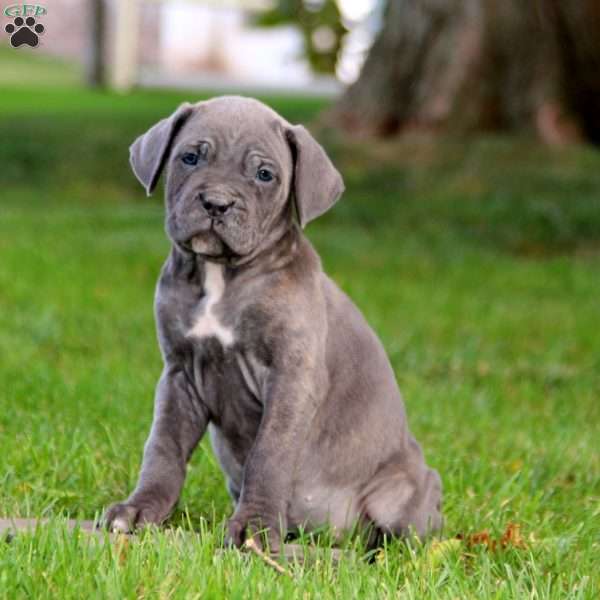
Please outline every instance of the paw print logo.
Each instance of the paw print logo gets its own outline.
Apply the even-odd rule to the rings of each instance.
[[[39,34],[43,33],[45,29],[42,24],[36,24],[36,20],[32,17],[27,17],[25,20],[21,17],[16,17],[13,21],[5,26],[5,31],[9,34],[11,34],[10,41],[11,45],[15,48],[24,45],[28,45],[31,47],[36,47],[39,42]]]

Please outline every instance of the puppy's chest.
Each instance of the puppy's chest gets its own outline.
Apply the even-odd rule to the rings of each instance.
[[[203,342],[213,337],[225,350],[231,348],[235,343],[234,324],[231,313],[227,317],[226,312],[227,308],[224,297],[226,285],[222,265],[214,263],[207,263],[205,269],[204,294],[196,307],[192,306],[186,320],[189,327],[184,333],[185,337],[192,341]]]
[[[207,262],[201,292],[185,286],[170,290],[171,302],[168,323],[168,343],[177,350],[177,354],[184,357],[186,368],[192,375],[197,389],[213,414],[221,411],[225,402],[229,405],[260,402],[266,370],[262,361],[257,358],[257,349],[261,346],[260,331],[247,325],[252,319],[243,298],[243,289],[238,289],[225,280],[222,265]]]

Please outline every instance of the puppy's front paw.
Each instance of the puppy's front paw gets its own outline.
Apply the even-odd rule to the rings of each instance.
[[[150,505],[145,505],[127,501],[123,503],[117,503],[110,506],[105,513],[102,522],[103,526],[113,532],[129,533],[134,531],[138,527],[150,524],[158,524],[165,520],[168,515],[164,515],[161,511]]]
[[[226,546],[242,547],[245,541],[251,537],[263,549],[267,549],[272,553],[277,554],[279,551],[281,535],[281,530],[277,519],[264,517],[252,512],[241,511],[237,511],[234,515],[228,522],[226,541]]]

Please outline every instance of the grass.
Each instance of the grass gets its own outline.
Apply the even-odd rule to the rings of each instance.
[[[126,97],[51,86],[36,89],[11,85],[0,91],[0,514],[52,518],[52,526],[0,545],[0,598],[172,598],[217,597],[596,598],[600,593],[600,429],[600,302],[600,154],[587,148],[546,149],[524,139],[442,140],[435,146],[423,138],[376,144],[346,141],[325,130],[323,136],[349,188],[337,208],[306,230],[321,254],[326,269],[355,300],[383,340],[405,397],[411,426],[431,463],[443,474],[447,539],[484,530],[499,538],[509,522],[519,523],[527,547],[488,548],[461,542],[442,554],[432,544],[407,546],[393,541],[372,565],[352,556],[335,567],[327,555],[304,566],[291,566],[291,577],[281,576],[254,557],[216,553],[230,507],[220,472],[206,441],[194,454],[175,524],[200,531],[199,540],[186,541],[151,530],[125,546],[99,543],[64,531],[63,517],[93,518],[106,504],[126,496],[135,483],[142,447],[151,421],[153,388],[161,368],[152,315],[153,288],[168,246],[163,234],[160,198],[146,199],[127,168],[127,144],[153,121],[165,115],[190,94],[139,92]],[[324,106],[318,101],[271,98],[270,103],[293,121],[310,121]]]
[[[22,46],[17,49],[12,48],[8,42],[8,38],[5,34],[4,27],[8,20],[2,14],[2,37],[0,41],[0,86],[23,87],[23,86],[48,87],[64,86],[76,89],[83,74],[83,69],[74,64],[46,56],[27,46]]]

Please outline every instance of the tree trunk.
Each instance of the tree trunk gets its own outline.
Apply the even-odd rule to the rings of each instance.
[[[104,0],[88,0],[87,5],[88,14],[87,16],[89,33],[85,77],[87,85],[91,87],[103,87],[106,82],[106,60],[105,37],[105,22],[106,10]]]
[[[416,128],[438,131],[456,131],[533,129],[547,142],[558,143],[585,138],[600,143],[600,39],[600,2],[596,0],[538,0],[534,2],[519,0],[388,0],[383,26],[370,51],[358,80],[350,86],[333,111],[333,118],[349,131],[380,135],[389,135]]]

